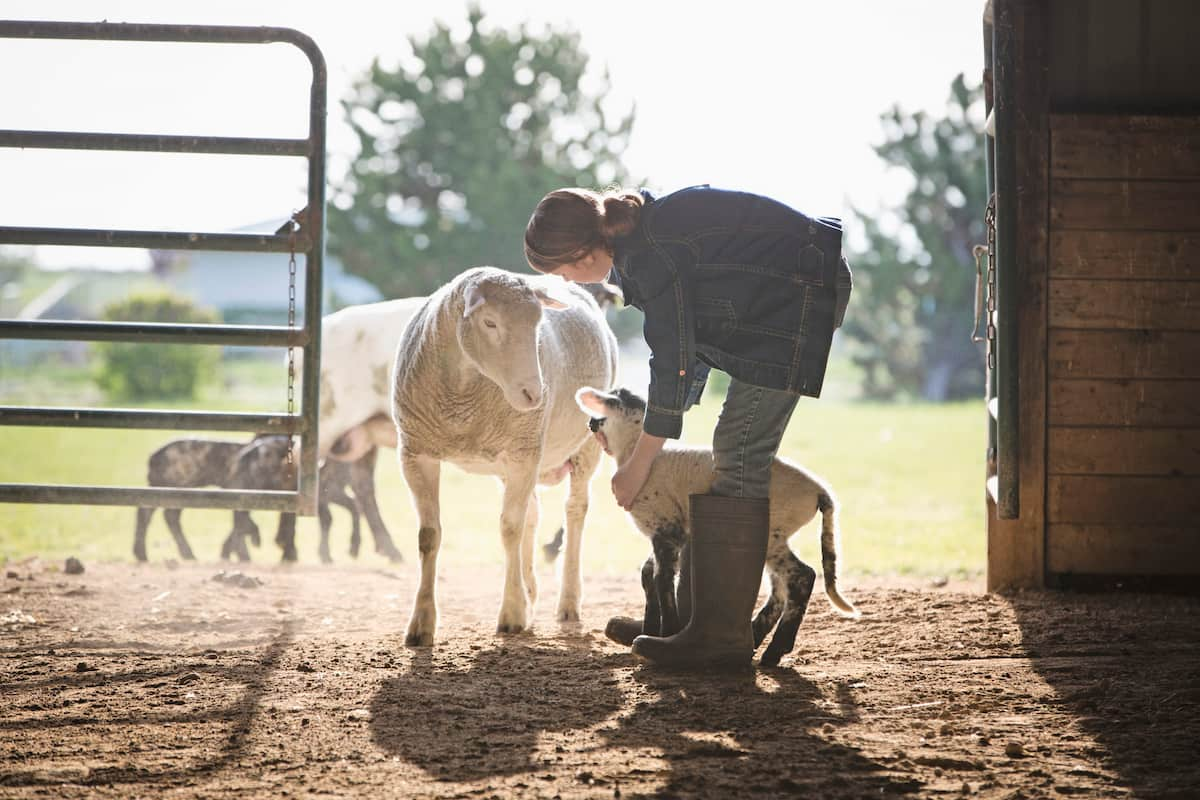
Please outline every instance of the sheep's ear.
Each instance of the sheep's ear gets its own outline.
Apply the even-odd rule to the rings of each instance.
[[[624,302],[624,296],[622,290],[616,285],[605,281],[598,284],[600,288],[600,294],[596,299],[602,308],[607,304],[615,304],[619,301],[623,306]]]
[[[584,387],[576,392],[576,400],[581,409],[592,416],[601,417],[606,416],[608,412],[605,402],[605,395],[594,388],[588,387]]]
[[[551,296],[542,289],[538,289],[534,292],[540,303],[545,307],[560,310],[568,308],[568,304]]]
[[[486,302],[486,297],[481,287],[477,284],[472,284],[468,286],[465,296],[463,317],[467,318]]]

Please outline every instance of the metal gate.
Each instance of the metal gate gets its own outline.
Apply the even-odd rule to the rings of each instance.
[[[50,22],[0,21],[0,38],[252,44],[289,43],[303,51],[312,66],[308,135],[305,139],[284,139],[14,130],[0,130],[0,147],[305,157],[307,161],[307,207],[275,235],[20,227],[0,227],[0,244],[96,246],[305,254],[304,325],[268,326],[0,320],[0,339],[115,341],[302,348],[301,411],[295,414],[289,385],[289,410],[279,414],[0,406],[0,425],[70,427],[240,431],[293,435],[301,437],[297,491],[253,491],[27,484],[0,484],[0,502],[12,502],[224,508],[291,511],[309,515],[315,514],[317,490],[317,431],[325,192],[325,136],[327,77],[323,55],[310,37],[287,28]]]

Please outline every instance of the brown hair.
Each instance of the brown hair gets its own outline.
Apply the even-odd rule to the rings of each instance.
[[[551,272],[564,264],[573,263],[600,246],[611,251],[613,239],[627,235],[635,229],[645,200],[640,193],[616,189],[601,193],[579,188],[562,188],[549,193],[538,203],[527,225],[524,241],[525,255],[531,267],[540,272]]]

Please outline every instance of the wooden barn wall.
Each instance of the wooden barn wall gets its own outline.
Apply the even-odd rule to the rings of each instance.
[[[1053,574],[1132,575],[1200,575],[1200,116],[1052,114],[1050,118],[1050,206],[1049,210],[1046,539],[1047,572]]]

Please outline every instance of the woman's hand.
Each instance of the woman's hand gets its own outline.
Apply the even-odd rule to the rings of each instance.
[[[630,510],[634,501],[644,484],[649,474],[650,464],[643,464],[631,460],[616,470],[611,483],[613,493],[617,503],[625,510]]]
[[[648,434],[642,431],[632,453],[628,460],[618,468],[612,479],[611,485],[613,493],[618,505],[628,511],[647,480],[653,462],[665,443],[664,438]]]

